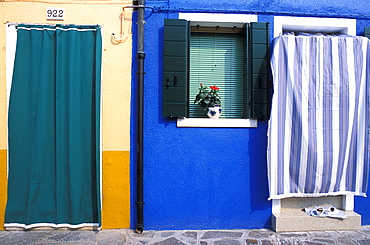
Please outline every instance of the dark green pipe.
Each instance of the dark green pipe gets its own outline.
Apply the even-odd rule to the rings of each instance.
[[[144,217],[143,213],[144,200],[143,196],[144,191],[143,184],[143,124],[143,100],[144,92],[143,94],[144,86],[144,61],[145,57],[144,48],[144,25],[145,21],[144,16],[144,11],[145,0],[137,0],[138,5],[137,12],[138,10],[137,33],[137,98],[137,126],[136,145],[137,153],[136,157],[137,161],[137,184],[136,203],[137,207],[136,222],[136,227],[135,231],[140,234],[144,231]]]

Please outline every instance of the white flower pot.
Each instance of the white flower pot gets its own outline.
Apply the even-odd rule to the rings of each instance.
[[[206,111],[208,117],[212,119],[218,119],[222,113],[222,108],[218,105],[213,106],[215,107],[208,107]]]

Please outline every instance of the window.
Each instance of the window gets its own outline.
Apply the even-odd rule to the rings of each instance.
[[[222,107],[227,106],[229,111],[223,115],[230,118],[268,118],[269,113],[269,23],[256,22],[252,23],[200,22],[191,22],[180,19],[166,19],[164,25],[163,101],[162,116],[167,117],[175,117],[184,118],[201,116],[192,104],[194,99],[193,93],[197,90],[199,83],[205,80],[213,80],[217,78],[217,82],[203,83],[207,86],[215,84],[220,87],[224,86],[224,93],[222,97]],[[194,62],[198,62],[194,56],[201,56],[201,62],[210,68],[213,64],[206,59],[219,58],[219,65],[223,64],[223,69],[228,70],[220,75],[207,75],[205,71],[194,67]],[[201,54],[201,45],[212,46],[229,45],[228,49],[210,48],[215,53],[220,51],[223,55],[206,56]],[[233,94],[236,88],[240,92],[239,96]],[[225,62],[230,62],[226,66]]]
[[[189,117],[206,117],[202,108],[197,104],[192,103],[199,90],[199,84],[201,83],[205,86],[209,87],[215,85],[220,88],[219,94],[221,98],[223,113],[220,118],[241,118],[243,111],[242,106],[243,102],[242,98],[243,94],[242,86],[243,88],[243,50],[244,38],[241,34],[219,33],[192,32],[190,39],[190,58],[189,81]]]
[[[370,27],[365,27],[364,30],[364,36],[368,37],[369,39],[370,37]]]

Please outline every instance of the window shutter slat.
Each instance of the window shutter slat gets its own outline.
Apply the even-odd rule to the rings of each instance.
[[[252,23],[246,24],[246,36],[247,34],[246,43],[244,65],[245,70],[244,73],[244,93],[245,99],[243,108],[245,117],[252,118],[265,119],[269,117],[270,106],[269,75],[269,55],[270,57],[269,48],[269,23],[256,22]]]
[[[189,26],[188,21],[179,19],[164,19],[164,49],[163,72],[163,88],[162,115],[165,117],[188,117],[188,74],[189,32]]]
[[[250,27],[248,22],[244,25],[245,31],[245,40],[244,47],[243,68],[243,117],[248,118],[250,118],[250,103],[251,105],[250,98],[250,86],[249,79],[251,71],[251,69],[249,59],[250,54],[249,56],[250,48],[249,50],[250,42],[249,36],[250,30],[249,32]]]

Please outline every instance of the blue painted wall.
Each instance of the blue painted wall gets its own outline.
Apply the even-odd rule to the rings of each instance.
[[[163,23],[164,18],[178,18],[178,12],[250,13],[258,14],[260,21],[271,22],[271,38],[273,31],[273,15],[280,15],[347,18],[357,18],[357,34],[362,35],[364,26],[370,26],[370,4],[365,0],[350,1],[346,0],[313,0],[309,1],[297,0],[257,0],[253,1],[239,0],[230,1],[222,0],[201,0],[146,1],[146,5],[153,8],[146,10],[145,41],[145,74],[144,160],[144,186],[145,190],[144,221],[145,229],[198,229],[270,228],[271,202],[267,201],[268,195],[268,186],[266,160],[267,122],[259,122],[258,128],[177,128],[175,122],[161,116],[162,81]],[[370,213],[364,208],[370,206],[370,198],[356,198],[356,208],[363,216],[363,224],[370,224]],[[132,227],[135,223],[135,155],[132,155],[132,215]],[[135,124],[136,64],[133,57],[132,126]],[[135,126],[132,130],[132,153],[135,153]],[[134,40],[136,36],[136,25],[133,26]],[[136,24],[136,14],[132,22]],[[134,43],[134,55],[136,46]]]

